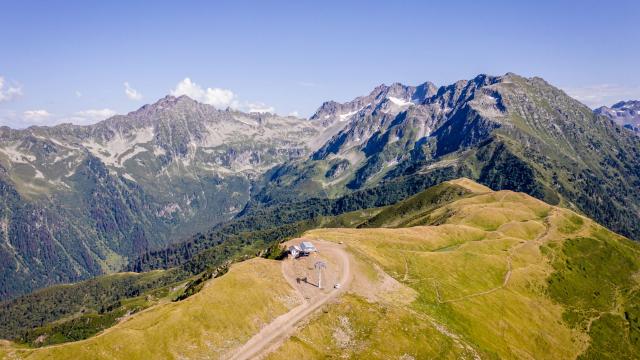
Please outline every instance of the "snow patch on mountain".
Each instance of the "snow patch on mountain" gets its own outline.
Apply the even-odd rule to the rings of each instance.
[[[123,166],[124,163],[128,160],[143,152],[145,152],[149,150],[137,144],[133,146],[133,150],[125,152],[124,154],[120,156],[117,162],[118,162],[119,166]]]
[[[339,121],[343,122],[347,120],[357,113],[358,113],[359,110],[356,110],[354,111],[342,114],[339,115]]]
[[[622,126],[633,131],[640,136],[640,101],[632,101],[622,101],[617,103],[610,107],[603,106],[594,110],[594,114],[605,116]]]
[[[414,105],[411,101],[407,101],[403,99],[392,96],[388,96],[387,98],[393,103],[401,107]]]
[[[131,175],[127,173],[123,173],[122,176],[124,178],[131,181],[136,182],[136,181]]]

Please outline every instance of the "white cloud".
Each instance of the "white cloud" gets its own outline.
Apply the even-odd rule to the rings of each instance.
[[[86,125],[93,124],[98,122],[110,118],[118,113],[114,110],[106,108],[104,109],[90,109],[76,112],[69,116],[60,117],[49,123],[49,125],[53,125],[63,123],[71,123],[81,125]]]
[[[0,75],[0,103],[9,101],[17,97],[22,95],[22,89],[20,85],[8,85],[7,84],[5,88],[5,78]]]
[[[52,125],[52,123],[56,120],[51,118],[54,116],[46,110],[29,110],[22,112],[18,112],[14,110],[0,110],[0,125],[7,126],[17,129],[22,129],[34,125]]]
[[[212,105],[219,109],[224,109],[228,107],[234,108],[238,108],[238,104],[237,97],[231,90],[218,88],[207,88],[205,89],[200,86],[187,77],[176,85],[176,88],[169,93],[174,96],[178,96],[185,95],[195,100],[203,103]]]
[[[260,113],[275,113],[275,108],[271,106],[269,106],[263,103],[248,103],[247,102],[246,107],[247,112]]]
[[[117,114],[118,113],[114,110],[106,108],[104,109],[90,109],[82,111],[76,112],[75,115],[81,117],[88,119],[104,120]]]
[[[128,98],[132,100],[136,100],[137,101],[142,99],[143,95],[135,89],[134,89],[130,86],[128,82],[124,82],[125,89],[125,93]]]
[[[48,111],[43,109],[29,110],[22,112],[17,112],[14,110],[6,110],[0,109],[0,126],[5,125],[14,128],[25,128],[33,125],[48,126],[52,126],[63,123],[71,123],[81,125],[87,125],[96,123],[100,121],[116,115],[116,111],[109,109],[90,109],[73,113],[69,115],[59,115],[53,114]]]
[[[264,113],[268,112],[275,113],[275,108],[264,103],[260,102],[256,102],[240,101],[237,95],[232,91],[228,89],[218,88],[204,88],[197,84],[187,77],[181,81],[176,85],[175,89],[170,91],[170,95],[177,96],[185,95],[197,101],[207,104],[212,105],[217,108],[222,110],[228,108],[247,112]]]
[[[640,99],[640,86],[627,86],[615,84],[595,84],[579,87],[565,87],[564,89],[567,93],[567,94],[590,107],[594,108],[605,105],[610,106],[615,103],[624,100]]]
[[[26,122],[28,122],[36,124],[40,124],[44,122],[44,121],[52,116],[53,115],[46,110],[28,110],[23,112],[23,116]]]
[[[300,115],[298,111],[296,110],[293,111],[288,114],[290,116],[296,117],[300,117]]]

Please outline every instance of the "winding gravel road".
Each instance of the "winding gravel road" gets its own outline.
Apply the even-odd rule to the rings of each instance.
[[[328,292],[322,292],[315,296],[309,300],[303,300],[303,304],[296,307],[287,313],[278,317],[250,339],[230,356],[229,359],[236,360],[254,359],[259,358],[274,350],[295,332],[297,324],[317,311],[319,311],[323,305],[337,297],[348,289],[351,283],[352,278],[350,258],[348,254],[342,245],[324,241],[316,241],[315,244],[322,254],[323,257],[328,257],[337,263],[341,264],[342,273],[339,281],[341,285],[340,289],[331,288]],[[288,282],[299,292],[297,285],[297,280],[283,270],[283,273]],[[283,263],[283,268],[288,265],[287,262],[297,260],[286,259]]]

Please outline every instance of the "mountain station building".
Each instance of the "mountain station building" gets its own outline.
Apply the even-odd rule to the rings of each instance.
[[[303,241],[298,245],[293,245],[288,248],[289,252],[293,258],[297,258],[301,256],[307,256],[314,252],[318,252],[316,248],[311,242],[307,241]]]

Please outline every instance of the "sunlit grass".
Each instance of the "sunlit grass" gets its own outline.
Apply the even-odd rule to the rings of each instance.
[[[298,300],[293,294],[293,290],[282,277],[279,262],[262,259],[254,259],[234,265],[228,273],[208,283],[202,291],[183,301],[158,305],[138,314],[108,330],[103,334],[83,341],[38,349],[20,351],[16,354],[29,359],[139,359],[162,358],[216,358],[242,344],[254,334],[265,324],[296,305]]]
[[[353,256],[355,277],[350,292],[311,317],[292,337],[269,355],[270,359],[308,358],[409,359],[436,358],[523,358],[542,359],[607,358],[633,358],[640,350],[640,246],[569,210],[552,207],[529,196],[508,191],[492,192],[465,180],[462,185],[472,190],[436,209],[425,198],[413,197],[410,203],[375,211],[354,213],[331,224],[357,225],[371,215],[387,226],[407,225],[407,219],[439,220],[437,226],[366,228],[328,228],[308,231],[304,237],[344,243]],[[255,259],[233,266],[229,274],[210,282],[203,291],[182,302],[156,306],[87,341],[36,350],[19,350],[0,344],[0,355],[7,351],[32,358],[217,358],[243,343],[263,325],[295,305],[292,290],[283,279],[278,263]],[[422,211],[414,205],[420,202],[428,205]],[[396,217],[390,209],[403,210]]]
[[[419,297],[406,308],[437,320],[470,344],[484,357],[554,359],[574,358],[588,349],[591,342],[602,345],[601,333],[609,335],[618,323],[607,317],[591,333],[596,339],[590,339],[586,330],[574,327],[566,320],[569,310],[561,298],[550,296],[547,280],[558,271],[550,264],[566,247],[566,243],[590,233],[603,239],[606,248],[632,247],[628,251],[635,251],[636,245],[567,210],[557,209],[523,194],[502,191],[466,197],[424,214],[425,219],[444,219],[444,225],[389,229],[321,229],[308,232],[306,236],[344,242],[359,257],[376,264],[398,281],[417,291]],[[330,349],[338,354],[353,354],[336,348],[335,339],[325,336],[336,328],[335,321],[331,322],[332,315],[323,315],[283,348],[294,353],[324,355]],[[583,243],[603,259],[590,259],[595,263],[616,268],[605,250]],[[359,303],[350,299],[350,312],[366,312],[373,305]],[[612,351],[622,357],[630,355],[631,348],[623,343]],[[391,353],[369,353],[373,358],[398,357],[404,354],[399,350]],[[564,285],[576,292],[583,280],[573,279]],[[588,298],[593,295],[577,292],[574,296]],[[369,338],[373,351],[382,351],[382,344],[378,349]],[[397,335],[389,332],[379,338],[392,338]],[[634,268],[622,271],[629,277]],[[610,301],[609,306],[600,310],[611,311]],[[322,332],[324,338],[310,330]],[[303,339],[316,339],[309,343]]]

